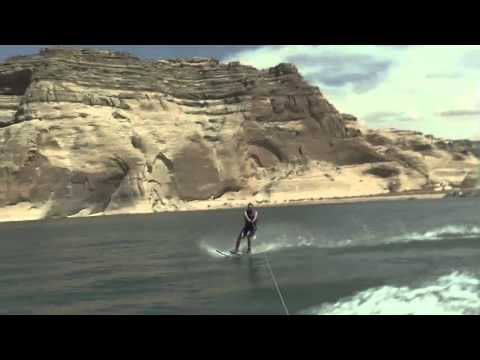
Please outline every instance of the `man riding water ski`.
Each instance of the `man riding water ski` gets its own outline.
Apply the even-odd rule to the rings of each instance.
[[[251,238],[255,236],[255,233],[257,229],[258,212],[254,209],[253,204],[249,203],[246,210],[244,212],[244,217],[245,223],[236,241],[236,245],[233,253],[238,253],[240,243],[243,238],[247,237],[248,243],[248,253],[252,252],[251,251]]]

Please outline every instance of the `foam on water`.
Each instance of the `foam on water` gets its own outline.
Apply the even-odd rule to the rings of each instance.
[[[404,287],[386,286],[365,290],[350,298],[343,299],[336,303],[323,305],[309,309],[302,313],[307,314],[330,315],[447,315],[480,314],[480,279],[471,274],[456,272],[446,275],[417,287]]]
[[[207,252],[207,254],[213,257],[216,257],[220,258],[225,256],[217,252],[217,250],[218,248],[207,244],[205,241],[201,241],[199,246],[203,251]]]
[[[480,227],[473,225],[447,225],[442,227],[436,228],[423,232],[405,232],[404,234],[388,237],[375,236],[374,232],[370,229],[371,235],[368,239],[360,238],[355,238],[352,234],[351,238],[341,240],[328,238],[325,234],[314,234],[306,231],[304,234],[284,234],[269,235],[273,230],[258,235],[257,239],[252,240],[252,253],[257,254],[287,249],[307,247],[324,248],[339,248],[351,246],[367,246],[383,244],[387,244],[406,243],[416,241],[434,241],[459,238],[466,239],[480,237]],[[234,245],[234,239],[225,249],[225,245],[220,247],[213,245],[212,241],[202,240],[199,247],[210,255],[216,257],[222,256],[215,251],[218,249],[225,250],[232,249]],[[242,240],[241,248],[246,247],[246,240]]]
[[[268,252],[272,252],[280,250],[289,248],[312,247],[312,246],[319,247],[315,242],[315,238],[307,238],[302,236],[298,236],[295,238],[289,238],[285,235],[282,235],[273,240],[269,241],[258,240],[258,237],[256,240],[252,240],[252,254],[259,254]],[[200,242],[200,248],[206,252],[211,256],[218,257],[223,256],[217,252],[218,247],[214,246],[210,244],[205,240]],[[246,240],[242,240],[241,246],[241,250],[246,247]],[[231,247],[222,250],[228,250],[232,249],[234,245],[232,241]]]
[[[315,242],[314,239],[309,239],[305,237],[299,236],[295,238],[290,238],[285,235],[283,235],[272,241],[259,241],[256,243],[252,244],[252,253],[260,253],[276,251],[289,248],[308,247],[315,246]]]
[[[434,229],[429,231],[423,232],[415,232],[409,233],[394,237],[389,240],[390,243],[394,242],[409,241],[432,241],[445,239],[455,237],[470,238],[474,238],[480,236],[480,227],[475,226],[471,225],[446,225],[446,226]]]

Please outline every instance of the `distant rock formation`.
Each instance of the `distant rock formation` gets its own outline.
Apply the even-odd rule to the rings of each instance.
[[[375,179],[378,192],[402,191],[410,178],[416,178],[415,187],[420,189],[432,183],[429,165],[425,165],[425,157],[451,159],[458,164],[476,166],[474,153],[461,145],[452,146],[417,133],[368,131],[364,133],[354,116],[339,113],[317,88],[308,84],[293,64],[280,64],[264,71],[235,62],[224,64],[214,59],[199,58],[164,60],[142,60],[130,54],[90,49],[43,49],[38,55],[15,57],[0,64],[0,209],[28,203],[31,209],[42,209],[36,217],[49,217],[124,212],[146,212],[195,208],[205,208],[213,204],[227,205],[253,198],[258,202],[274,202],[275,195],[282,194],[286,200],[297,200],[302,188],[309,190],[313,197],[319,197],[328,167],[355,168],[367,179]],[[349,196],[348,185],[339,193]],[[463,180],[467,175],[456,175]]]

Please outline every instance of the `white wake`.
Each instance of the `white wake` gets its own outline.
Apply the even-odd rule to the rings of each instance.
[[[457,272],[453,272],[434,281],[415,288],[387,286],[369,289],[361,292],[350,298],[344,299],[336,303],[312,308],[302,312],[306,314],[331,315],[447,315],[480,314],[480,279],[470,274]]]

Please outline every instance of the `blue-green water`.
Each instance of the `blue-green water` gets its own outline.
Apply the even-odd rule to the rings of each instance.
[[[0,314],[280,314],[284,311],[266,264],[267,256],[291,314],[422,313],[480,313],[480,203],[474,199],[448,199],[441,200],[393,201],[349,204],[264,208],[260,209],[260,223],[252,255],[235,259],[221,257],[214,249],[231,249],[242,224],[241,210],[231,210],[145,215],[101,217],[33,222],[0,223]]]

